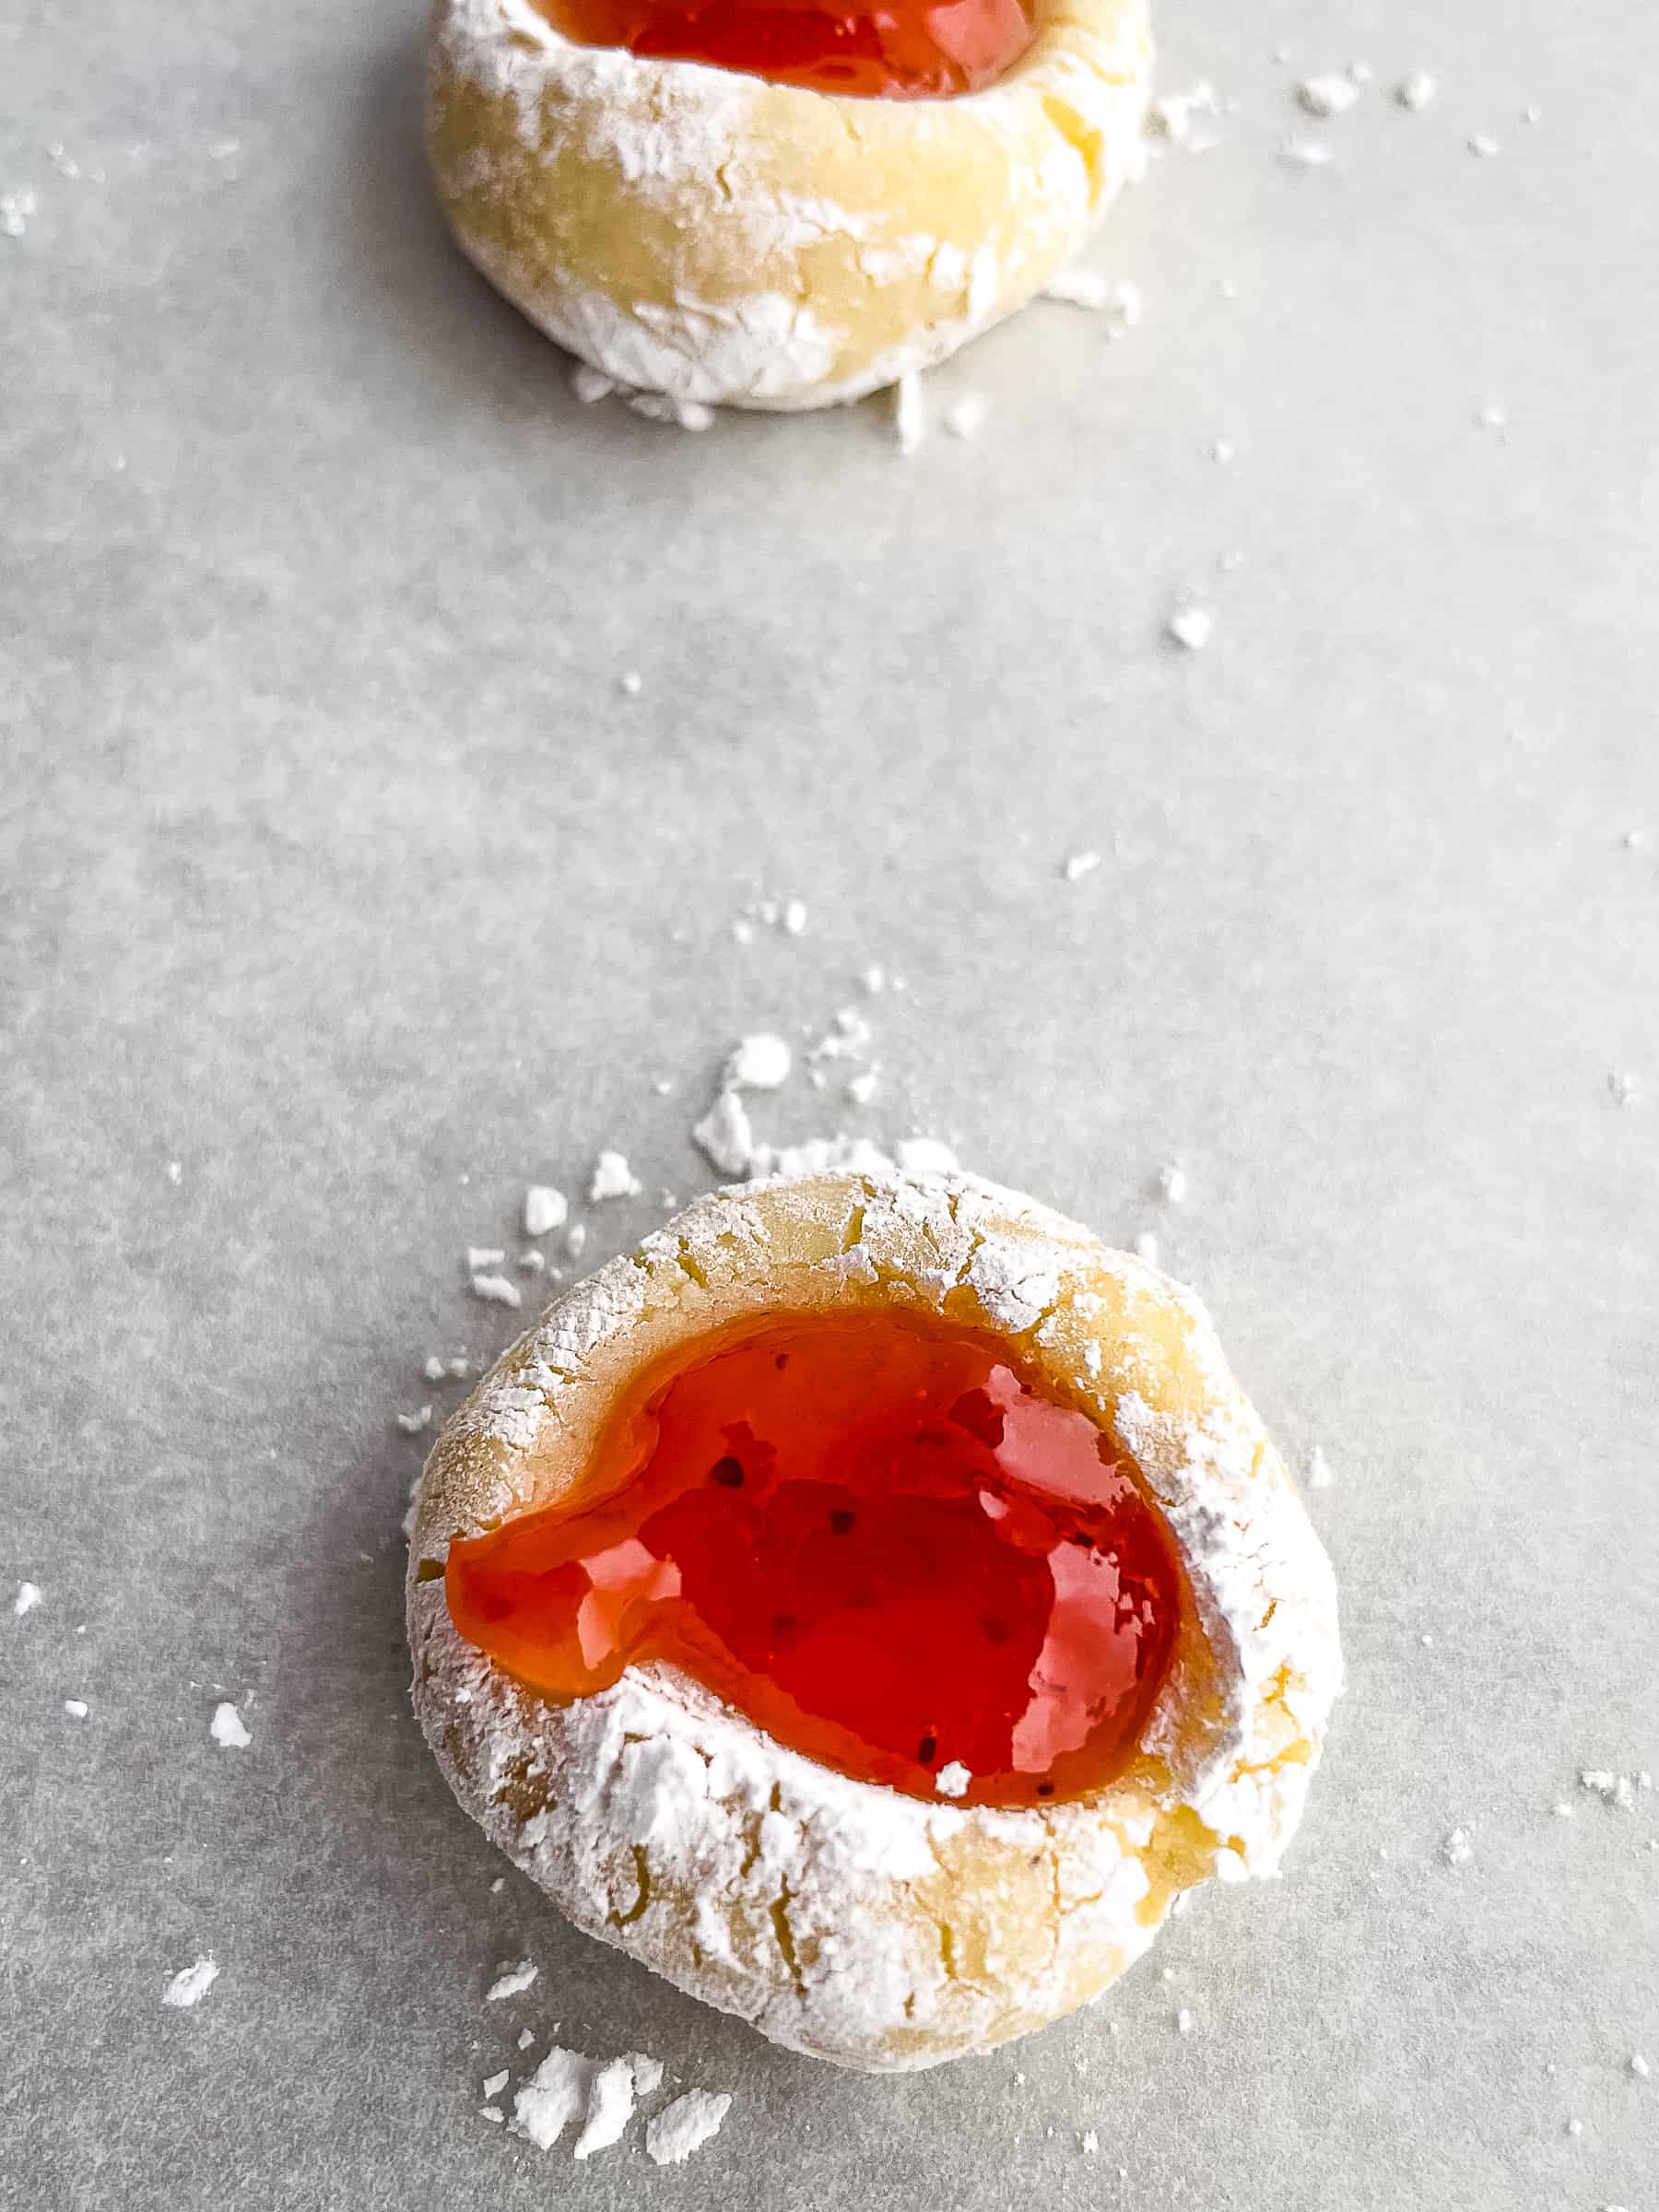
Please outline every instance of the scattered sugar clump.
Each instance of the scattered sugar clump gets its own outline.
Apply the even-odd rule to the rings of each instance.
[[[718,2133],[733,2100],[729,2094],[715,2095],[694,2089],[677,2099],[649,2124],[645,2143],[649,2156],[659,2166],[681,2163]]]
[[[524,1234],[528,1238],[539,1239],[564,1226],[568,1218],[568,1201],[564,1194],[554,1186],[533,1184],[527,1188],[524,1201],[523,1220]]]
[[[1607,1088],[1614,1103],[1621,1109],[1640,1103],[1642,1096],[1642,1085],[1640,1077],[1633,1073],[1626,1071],[1610,1072],[1607,1077]]]
[[[783,1039],[774,1033],[762,1032],[742,1039],[728,1059],[724,1078],[728,1085],[737,1089],[774,1089],[782,1087],[788,1077],[794,1062],[791,1048]]]
[[[683,430],[700,433],[710,429],[715,419],[713,408],[705,403],[678,397],[668,394],[641,391],[625,394],[625,404],[635,413],[648,419],[672,425]]]
[[[797,898],[786,901],[782,912],[782,926],[786,934],[793,936],[798,936],[805,931],[808,917],[806,903]]]
[[[938,1771],[935,1777],[935,1787],[939,1794],[951,1798],[960,1798],[965,1794],[972,1780],[971,1771],[959,1761],[951,1761]]]
[[[521,1290],[509,1277],[498,1272],[477,1272],[470,1277],[470,1286],[473,1295],[483,1302],[498,1304],[515,1311],[520,1309],[523,1303]]]
[[[990,411],[990,402],[984,394],[971,392],[961,395],[947,407],[943,418],[946,429],[957,439],[966,441],[976,436],[987,418]]]
[[[1194,653],[1204,650],[1210,641],[1215,627],[1215,615],[1206,607],[1194,604],[1177,608],[1171,616],[1166,626],[1168,636],[1186,650]]]
[[[1159,1192],[1166,1201],[1173,1205],[1182,1204],[1187,1194],[1188,1179],[1185,1171],[1179,1164],[1170,1163],[1160,1169],[1158,1180]]]
[[[606,1149],[599,1153],[589,1186],[589,1203],[595,1204],[615,1198],[639,1196],[643,1185],[632,1175],[626,1156],[615,1150]]]
[[[223,1748],[244,1748],[250,1746],[253,1739],[234,1702],[224,1700],[217,1705],[209,1724],[209,1735],[214,1744]]]
[[[1450,1831],[1441,1847],[1441,1855],[1447,1865],[1455,1867],[1465,1865],[1473,1858],[1473,1846],[1465,1830],[1460,1827]]]
[[[43,1593],[41,1586],[31,1581],[25,1580],[19,1583],[13,1603],[13,1612],[16,1617],[22,1618],[39,1606],[43,1602]]]
[[[486,2100],[491,2100],[499,2096],[508,2084],[510,2074],[508,2069],[504,2068],[484,2079],[482,2086],[482,2093]]]
[[[418,1408],[411,1412],[398,1412],[394,1417],[396,1427],[404,1433],[413,1435],[421,1433],[429,1427],[433,1409],[430,1403],[423,1403]]]
[[[1396,86],[1394,96],[1398,104],[1411,112],[1420,112],[1431,104],[1438,92],[1438,80],[1426,69],[1419,68],[1413,71]]]
[[[1076,853],[1067,857],[1064,865],[1064,878],[1069,883],[1075,883],[1099,867],[1101,862],[1101,854],[1093,849]]]
[[[1160,1248],[1156,1234],[1150,1231],[1142,1231],[1135,1235],[1133,1243],[1133,1249],[1136,1256],[1148,1265],[1157,1265]]]
[[[18,240],[26,234],[29,220],[37,211],[38,203],[33,188],[22,186],[0,194],[0,234]]]
[[[926,432],[926,416],[920,372],[910,371],[900,378],[894,388],[893,412],[896,433],[900,454],[907,458],[914,455],[924,440]]]
[[[513,1964],[506,1964],[498,1968],[496,1978],[486,1994],[486,2002],[497,2002],[523,1993],[535,1982],[539,1970],[534,1962],[526,1959]]]
[[[1648,2060],[1640,2053],[1633,2053],[1629,2061],[1630,2071],[1635,2076],[1644,2079],[1649,2077],[1652,2070]]]
[[[1296,88],[1296,100],[1309,114],[1324,119],[1338,116],[1348,111],[1360,97],[1360,87],[1349,74],[1327,73],[1304,80]]]
[[[1281,144],[1277,156],[1281,165],[1299,170],[1314,170],[1329,165],[1332,159],[1331,148],[1323,142],[1305,138],[1291,138]]]
[[[1177,2032],[1183,2036],[1190,2035],[1194,2030],[1195,2024],[1194,2016],[1190,2009],[1182,2006],[1178,2012],[1176,2018]]]
[[[1155,147],[1176,147],[1191,152],[1203,152],[1220,143],[1215,131],[1199,128],[1199,120],[1218,117],[1222,112],[1222,103],[1213,84],[1202,79],[1185,91],[1166,95],[1154,101],[1149,112],[1147,134]]]
[[[740,1097],[735,1089],[722,1088],[707,1113],[693,1126],[692,1139],[718,1171],[730,1176],[741,1176],[748,1171],[756,1151],[751,1124]]]
[[[514,2130],[538,2149],[549,2149],[582,2112],[594,2067],[584,2054],[555,2046],[547,2053],[531,2080],[517,2090],[514,2100]]]
[[[1500,143],[1488,133],[1478,132],[1471,135],[1467,141],[1467,148],[1470,153],[1479,159],[1491,159],[1497,157],[1501,150]]]
[[[1642,1779],[1605,1770],[1583,1770],[1580,1774],[1581,1788],[1601,1797],[1606,1804],[1626,1811],[1634,1810],[1637,1788],[1644,1785]]]
[[[572,2156],[580,2161],[619,2141],[633,2112],[635,2097],[635,2072],[629,2059],[622,2056],[597,2068],[589,2086],[582,2130],[573,2146]]]
[[[1321,1447],[1314,1445],[1307,1463],[1307,1480],[1311,1488],[1324,1489],[1333,1486],[1334,1475],[1328,1461]]]
[[[75,1698],[64,1700],[64,1712],[67,1717],[76,1720],[82,1720],[88,1716],[89,1707],[86,1700]]]
[[[1099,2151],[1099,2138],[1097,2131],[1091,2128],[1083,2132],[1080,2140],[1080,2148],[1083,2156],[1094,2157]]]
[[[205,1955],[171,1977],[162,1994],[161,2001],[164,2006],[180,2008],[193,2007],[204,1998],[221,1971],[211,1956]]]
[[[637,2098],[652,2095],[663,2079],[664,2063],[637,2051],[605,2063],[558,2046],[548,2051],[531,2079],[520,2088],[514,2098],[513,2131],[540,2149],[552,2148],[571,2124],[581,2123],[571,2153],[582,2161],[619,2141],[632,2117]],[[507,2077],[504,2072],[493,2079],[503,2086]],[[527,2032],[519,2039],[523,2049],[529,2039]],[[487,2082],[486,2094],[495,2093]]]

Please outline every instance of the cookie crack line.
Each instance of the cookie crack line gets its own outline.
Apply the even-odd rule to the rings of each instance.
[[[1175,1900],[1200,1881],[1274,1873],[1299,1818],[1341,1676],[1333,1582],[1288,1474],[1226,1368],[1200,1306],[1156,1270],[1030,1202],[973,1179],[857,1173],[754,1183],[700,1201],[641,1248],[646,1265],[618,1261],[567,1291],[482,1383],[434,1446],[416,1506],[408,1600],[418,1715],[457,1797],[574,1923],[792,2048],[865,2071],[922,2067],[1026,2033],[1097,1995],[1145,1951]],[[1135,1759],[1117,1782],[1088,1799],[1029,1808],[935,1804],[838,1773],[786,1747],[673,1667],[630,1667],[606,1691],[555,1703],[524,1689],[455,1630],[438,1569],[453,1536],[479,1533],[571,1489],[618,1388],[644,1364],[729,1320],[762,1313],[890,1305],[960,1320],[964,1288],[1063,1402],[1090,1412],[1165,1515],[1189,1590],[1168,1676]]]

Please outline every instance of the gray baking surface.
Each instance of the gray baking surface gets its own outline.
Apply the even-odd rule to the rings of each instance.
[[[560,359],[447,248],[422,182],[414,7],[20,3],[0,27],[0,189],[37,202],[1,252],[3,518],[0,1532],[0,2199],[18,2206],[949,2208],[1168,2206],[1232,2212],[1659,2206],[1659,1795],[1604,1806],[1579,1771],[1659,1769],[1655,1133],[1659,1133],[1659,415],[1652,128],[1659,20],[1646,5],[1166,6],[1164,86],[1208,76],[1235,101],[1215,150],[1159,160],[1089,257],[1146,293],[1140,328],[1041,304],[928,381],[929,405],[983,392],[984,429],[900,459],[887,406],[680,434],[567,395]],[[425,1401],[424,1354],[499,1348],[512,1319],[465,1295],[463,1247],[508,1241],[526,1180],[580,1187],[600,1145],[626,1150],[649,1195],[596,1210],[594,1255],[629,1242],[707,1178],[687,1137],[732,1039],[761,1026],[815,1037],[876,960],[910,986],[867,1000],[883,1089],[867,1111],[802,1081],[760,1109],[768,1135],[925,1128],[968,1161],[1126,1239],[1145,1230],[1211,1304],[1236,1367],[1295,1463],[1322,1447],[1335,1480],[1309,1500],[1340,1571],[1351,1683],[1284,1881],[1205,1896],[1097,2008],[989,2059],[870,2081],[776,2051],[567,1929],[455,1808],[407,1713],[397,1520],[421,1448],[392,1418]],[[657,2053],[677,2083],[734,2093],[724,2131],[681,2170],[657,2171],[638,2137],[581,2167],[479,2120],[480,2081],[555,2029],[582,2051]],[[1347,116],[1298,118],[1297,76],[1361,61],[1376,76]],[[805,900],[806,930],[735,938],[733,917],[767,896]],[[1162,630],[1187,593],[1215,607],[1209,649],[1186,654]],[[221,1974],[194,2011],[162,2008],[169,1976],[207,1952]],[[486,2006],[493,1968],[528,1955],[542,1970],[528,1995]],[[240,1701],[252,1747],[208,1741],[218,1696]],[[1422,65],[1441,95],[1412,115],[1390,88]],[[1281,162],[1287,135],[1330,145],[1326,169]]]

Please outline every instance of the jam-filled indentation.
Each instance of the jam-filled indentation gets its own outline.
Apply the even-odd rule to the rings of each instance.
[[[822,92],[889,99],[946,98],[982,88],[1006,72],[1032,41],[1032,0],[533,0],[538,10],[572,41],[589,46],[624,48],[643,58],[693,62]]]
[[[889,1308],[747,1322],[693,1344],[646,1374],[609,1418],[572,1507],[555,1504],[450,1548],[446,1599],[457,1630],[524,1685],[559,1700],[608,1688],[629,1664],[664,1660],[684,1670],[786,1746],[854,1778],[957,1802],[1030,1806],[1088,1794],[1129,1764],[1166,1671],[1181,1609],[1181,1579],[1164,1524],[1093,1419],[1043,1394],[994,1337]]]

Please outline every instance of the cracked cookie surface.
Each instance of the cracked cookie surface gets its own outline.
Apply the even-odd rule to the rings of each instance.
[[[717,1193],[561,1299],[506,1355],[450,1424],[429,1463],[418,1503],[407,1593],[417,1712],[461,1803],[576,1924],[793,2048],[866,2070],[924,2065],[1026,2033],[1095,1996],[1147,1947],[1176,1896],[1198,1881],[1273,1872],[1299,1817],[1340,1674],[1331,1571],[1281,1462],[1228,1371],[1202,1309],[1167,1277],[1030,1201],[971,1179],[832,1174]],[[610,1689],[561,1705],[526,1691],[456,1633],[443,1599],[447,1543],[573,1493],[614,1395],[644,1362],[735,1316],[848,1305],[894,1302],[1005,1334],[1057,1394],[1089,1413],[1133,1463],[1175,1540],[1188,1594],[1165,1683],[1129,1769],[1089,1798],[1030,1809],[935,1805],[841,1775],[781,1746],[675,1669],[630,1668]]]

